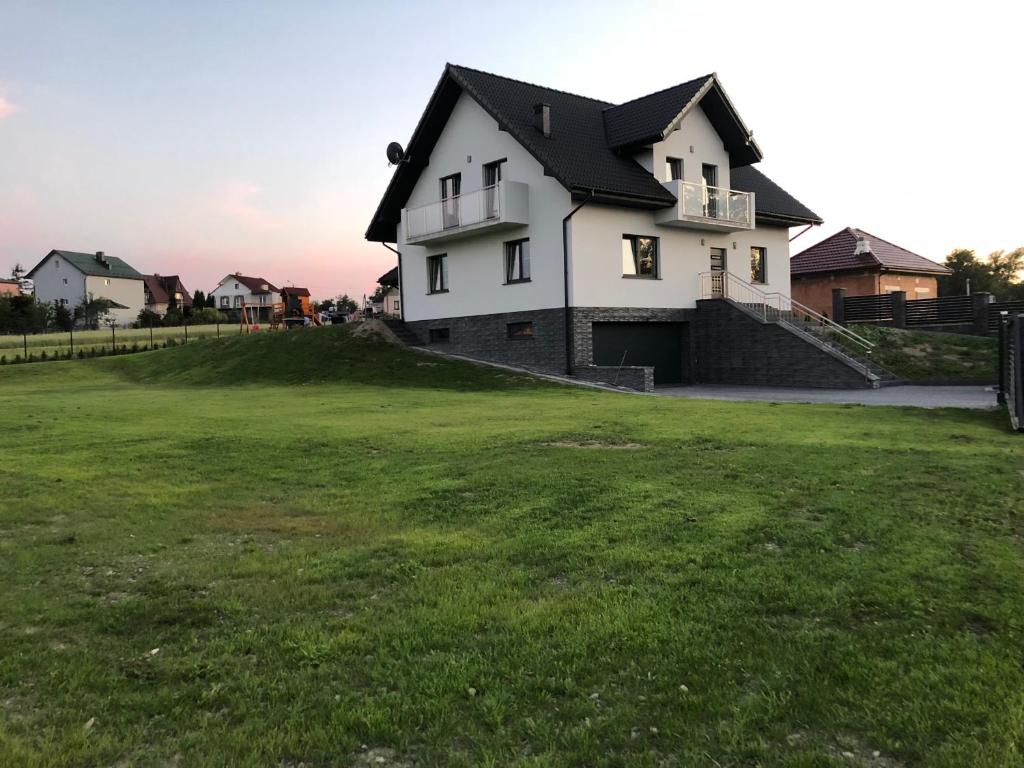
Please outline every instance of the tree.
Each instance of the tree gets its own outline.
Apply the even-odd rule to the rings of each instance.
[[[72,314],[66,305],[57,303],[54,307],[53,316],[53,321],[54,325],[64,331],[70,331],[73,326],[73,319]]]
[[[11,278],[18,283],[23,292],[25,291],[28,281],[25,275],[27,271],[20,262],[14,265],[11,270]]]
[[[943,263],[951,270],[951,274],[940,276],[938,280],[940,296],[963,295],[970,293],[986,292],[991,293],[998,299],[1024,297],[1024,285],[1021,281],[1021,274],[1024,269],[1024,248],[1017,248],[1010,252],[1000,251],[993,252],[983,261],[978,259],[974,251],[967,249],[956,249],[948,255]]]
[[[81,319],[86,328],[97,329],[111,309],[111,301],[103,298],[96,298],[90,293],[88,299],[74,309],[74,317],[76,320]]]
[[[49,322],[52,308],[48,305],[40,304],[33,296],[27,295],[7,296],[0,297],[0,333],[25,333],[39,331],[45,329]]]
[[[336,298],[336,307],[338,311],[347,314],[354,312],[358,309],[358,303],[347,294],[344,294]]]
[[[206,296],[205,305],[207,307],[216,309],[216,297],[211,294]]]
[[[335,307],[335,303],[333,299],[324,299],[316,303],[317,310],[321,312],[330,312],[334,311]]]
[[[206,306],[206,298],[204,292],[198,289],[193,293],[192,303],[193,309],[198,310]]]

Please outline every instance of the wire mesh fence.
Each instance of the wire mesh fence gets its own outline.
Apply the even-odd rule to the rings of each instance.
[[[231,326],[219,324],[137,328],[124,328],[112,327],[92,330],[52,331],[27,331],[23,333],[0,335],[0,365],[59,360],[78,359],[117,354],[124,354],[181,345],[205,338],[218,337],[232,330]]]

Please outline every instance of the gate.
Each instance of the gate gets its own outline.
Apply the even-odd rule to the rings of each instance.
[[[999,400],[1007,406],[1012,426],[1015,430],[1024,432],[1024,314],[1007,315],[1001,323],[999,329],[999,379],[1000,387]]]

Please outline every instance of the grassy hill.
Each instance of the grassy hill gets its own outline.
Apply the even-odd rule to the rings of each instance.
[[[938,333],[864,325],[856,325],[851,329],[875,344],[872,356],[874,360],[900,377],[909,381],[977,382],[994,383],[998,378],[998,347],[996,339],[958,334]],[[864,352],[859,346],[850,345],[857,353]],[[838,336],[837,341],[844,342]]]
[[[0,582],[0,765],[275,765],[521,766],[716,765],[1004,766],[1020,763],[1024,724],[1022,444],[1000,413],[714,402],[641,397],[559,386],[484,368],[426,357],[333,328],[219,341],[119,358],[0,368]]]

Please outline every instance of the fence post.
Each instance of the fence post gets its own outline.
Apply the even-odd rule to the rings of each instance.
[[[892,326],[898,328],[906,328],[906,291],[893,291],[890,293],[892,306]]]
[[[972,319],[972,335],[988,336],[988,306],[991,302],[992,297],[991,293],[983,292],[971,294],[972,303],[971,307]]]
[[[69,330],[70,340],[70,351],[72,356],[74,356],[74,348],[73,327],[73,323]]]
[[[187,322],[188,321],[184,322],[184,343],[187,344],[188,340],[188,324]]]
[[[216,337],[220,339],[220,325],[219,320],[216,324]]]
[[[832,320],[839,325],[845,325],[845,312],[846,288],[832,288]]]
[[[23,359],[27,361],[28,356],[27,349],[27,332],[23,332]]]
[[[1006,394],[1008,386],[1008,361],[1007,357],[1008,329],[1008,322],[1009,318],[1006,313],[1002,313],[999,319],[998,332],[998,379],[997,402],[1000,405],[1006,405]]]

